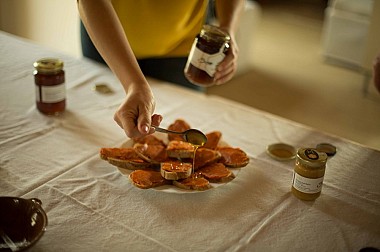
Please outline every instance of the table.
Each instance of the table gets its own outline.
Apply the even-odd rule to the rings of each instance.
[[[113,114],[125,96],[121,86],[108,68],[84,59],[76,59],[3,32],[0,32],[0,195],[41,199],[50,222],[43,237],[31,250],[36,251],[275,251],[357,251],[368,246],[380,248],[380,152],[244,105],[215,96],[210,96],[149,78],[157,103],[156,111],[164,116],[162,126],[166,127],[178,118],[184,119],[193,126],[205,132],[220,130],[224,140],[231,145],[243,149],[250,157],[250,164],[243,168],[235,179],[226,185],[200,193],[186,194],[171,194],[153,190],[144,190],[136,188],[113,166],[99,158],[100,147],[117,147],[128,139],[113,120]],[[313,147],[322,142],[329,142],[337,147],[337,154],[328,160],[322,194],[318,199],[312,202],[301,201],[290,193],[294,161],[278,162],[266,154],[266,146],[277,142],[284,142],[299,147]],[[46,56],[62,58],[65,64],[67,95],[67,111],[60,117],[50,117],[42,115],[35,108],[33,69],[32,65],[35,60]],[[107,83],[115,92],[107,95],[95,92],[91,89],[98,83]]]

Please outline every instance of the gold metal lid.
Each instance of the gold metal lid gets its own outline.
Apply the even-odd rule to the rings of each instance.
[[[97,83],[99,84],[95,84],[95,87],[94,85],[93,90],[102,94],[107,94],[114,93],[114,91],[105,83]]]
[[[60,71],[63,69],[64,63],[60,59],[54,58],[43,58],[38,60],[33,64],[33,65],[36,70],[43,73],[52,73]]]
[[[230,35],[225,31],[216,26],[206,24],[203,27],[200,34],[201,36],[206,37],[207,40],[212,40],[218,42],[223,41],[221,42],[226,42],[230,41]]]
[[[283,143],[274,143],[276,144],[272,144],[267,147],[267,151],[268,155],[277,160],[284,161],[294,159],[296,155],[296,150],[293,146]]]
[[[300,148],[297,153],[297,160],[301,163],[306,165],[310,167],[316,168],[321,167],[325,165],[327,161],[327,154],[323,152],[320,152],[313,148]]]
[[[327,143],[321,143],[317,145],[316,148],[319,152],[323,152],[327,154],[329,157],[330,155],[330,157],[335,155],[336,153],[336,147],[334,145]]]

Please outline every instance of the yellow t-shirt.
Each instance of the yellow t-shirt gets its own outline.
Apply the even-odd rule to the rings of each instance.
[[[136,57],[139,59],[151,57],[174,57],[187,56],[190,50],[195,37],[200,31],[204,22],[207,5],[208,0],[113,0],[112,2]]]

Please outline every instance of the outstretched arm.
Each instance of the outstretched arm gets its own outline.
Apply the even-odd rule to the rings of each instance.
[[[129,137],[136,137],[142,134],[147,134],[152,132],[150,125],[158,125],[163,118],[159,115],[153,115],[155,107],[155,102],[153,94],[148,83],[139,66],[128,41],[121,24],[110,0],[78,0],[78,7],[81,19],[89,35],[97,49],[110,68],[118,78],[122,85],[126,93],[126,98],[114,115],[114,119]]]

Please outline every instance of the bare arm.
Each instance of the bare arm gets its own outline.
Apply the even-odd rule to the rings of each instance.
[[[152,115],[155,108],[155,100],[149,85],[139,66],[127,39],[121,24],[110,0],[78,0],[78,5],[79,13],[88,33],[97,49],[113,72],[117,76],[125,90],[127,96],[125,101],[119,108],[114,116],[115,121],[123,128],[126,134],[130,137],[134,137],[151,132],[150,124],[158,125],[163,118],[158,115]]]
[[[215,76],[215,80],[217,84],[221,84],[226,82],[232,78],[236,71],[237,67],[238,47],[236,43],[235,36],[239,23],[240,19],[244,6],[245,0],[215,0],[216,14],[218,19],[219,27],[226,31],[230,34],[231,40],[231,48],[225,59],[219,65]]]

